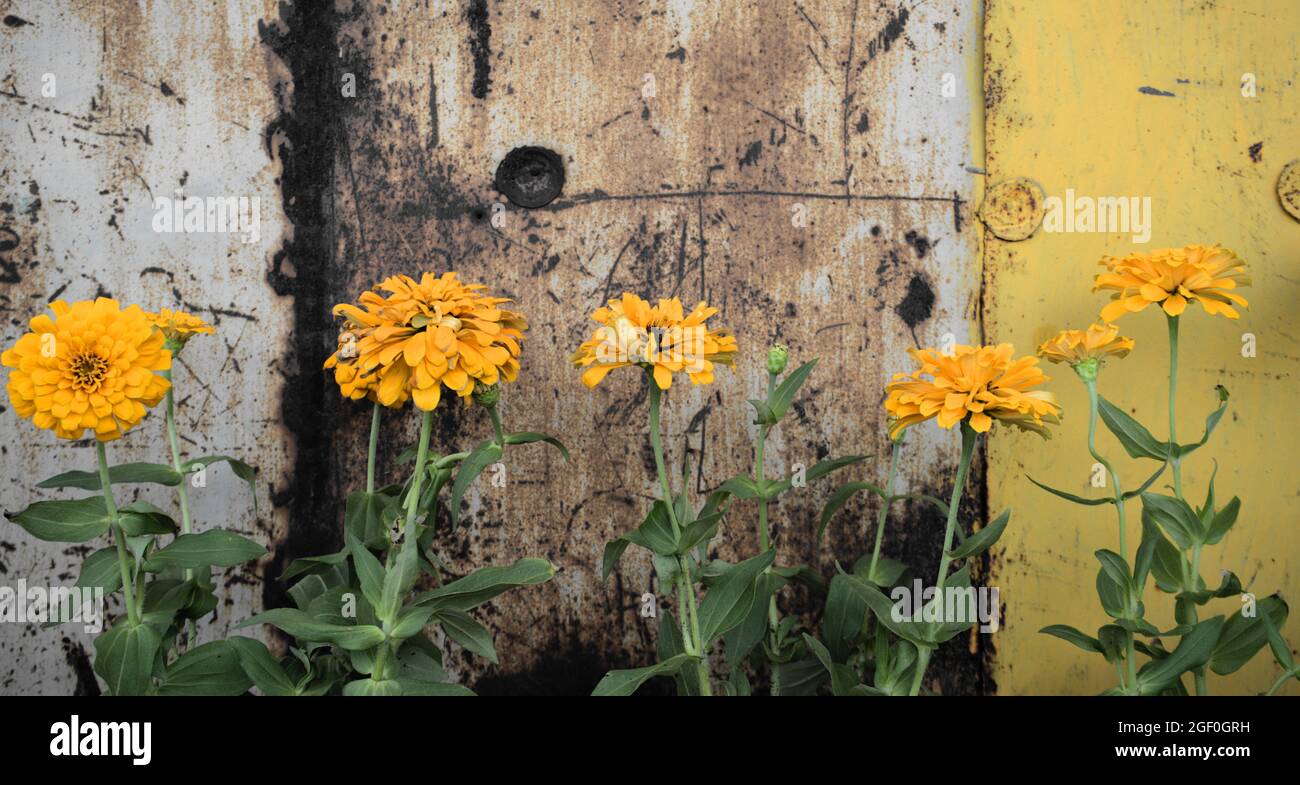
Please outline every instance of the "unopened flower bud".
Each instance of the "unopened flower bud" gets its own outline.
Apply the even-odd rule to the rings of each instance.
[[[771,374],[775,375],[783,372],[787,365],[789,357],[789,352],[787,347],[781,344],[774,344],[769,350],[767,357],[767,371]]]

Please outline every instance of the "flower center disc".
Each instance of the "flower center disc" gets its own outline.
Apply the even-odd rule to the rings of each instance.
[[[107,361],[95,354],[81,354],[72,361],[71,366],[74,387],[89,393],[97,391],[101,385],[108,369]]]

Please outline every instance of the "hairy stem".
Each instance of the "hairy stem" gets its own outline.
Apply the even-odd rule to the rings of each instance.
[[[693,649],[698,658],[697,673],[701,694],[708,696],[712,694],[705,658],[704,644],[700,638],[696,598],[688,560],[685,556],[678,555],[677,559],[679,570],[679,594],[684,596],[687,605],[679,609],[684,642],[688,654]],[[679,538],[681,533],[676,513],[664,456],[660,419],[662,392],[648,371],[646,377],[649,393],[651,443],[663,500],[675,538]]]
[[[1169,439],[1175,494],[1179,499],[1183,499],[1181,475],[1181,460],[1172,456],[1172,451],[1177,443],[1176,434],[1176,401],[1178,356],[1179,318],[1167,315],[1170,357],[1169,364]]]
[[[110,527],[115,545],[128,618],[132,624],[138,624],[140,620],[140,612],[136,603],[134,587],[131,576],[130,560],[125,545],[125,536],[117,519],[117,510],[112,493],[105,447],[103,442],[96,440],[96,447],[100,480],[107,513],[111,521]]]
[[[188,479],[183,471],[176,416],[173,384],[168,387],[165,396],[165,422],[173,469],[182,476],[177,489],[182,518],[181,529],[182,534],[192,533],[192,522],[188,490]],[[196,642],[197,633],[195,620],[191,619],[186,622],[186,638],[187,648],[193,648]],[[185,568],[184,573],[185,580],[190,581],[194,578],[193,568]],[[172,377],[170,369],[161,374],[170,381]]]
[[[883,537],[889,512],[890,504],[889,499],[882,499],[880,509],[878,513],[875,540],[871,559],[867,575],[873,579],[879,558],[883,541]],[[888,496],[893,497],[895,488],[898,462],[901,451],[901,440],[892,442],[891,447],[891,459],[886,482],[885,491]]]
[[[949,505],[943,550],[940,556],[940,562],[935,590],[936,600],[941,600],[951,562],[947,555],[951,551],[955,532],[958,509],[978,434],[964,419],[961,425],[962,437],[961,457]],[[918,695],[930,657],[931,652],[929,648],[919,646],[916,670],[909,695]]]

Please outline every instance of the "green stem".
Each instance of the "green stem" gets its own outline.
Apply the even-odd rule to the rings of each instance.
[[[181,533],[186,534],[192,533],[192,522],[188,491],[188,478],[183,470],[176,418],[173,383],[165,394],[165,421],[173,468],[181,477],[177,490],[182,519]],[[195,621],[191,619],[186,623],[186,632],[187,648],[191,648],[196,644],[197,633]],[[184,573],[185,580],[193,581],[194,573],[192,568],[185,568]],[[161,374],[170,381],[172,377],[170,369]]]
[[[940,562],[935,590],[936,601],[942,601],[942,596],[951,562],[947,555],[952,550],[959,504],[978,435],[964,419],[961,424],[962,439],[961,456],[953,490],[950,498],[943,549],[940,556]],[[918,660],[916,670],[909,695],[918,695],[930,657],[930,648],[920,647],[918,653]]]
[[[883,499],[877,517],[877,523],[875,541],[867,575],[871,578],[874,577],[881,550],[890,504],[889,499]],[[901,449],[901,440],[892,442],[891,449],[891,460],[885,488],[886,494],[891,497],[894,495],[898,462]]]
[[[418,536],[416,528],[416,518],[428,455],[433,415],[432,411],[424,411],[422,415],[421,425],[415,465],[409,493],[407,497],[402,548],[418,548]],[[390,650],[390,644],[386,639],[380,646],[372,671],[372,680],[378,681],[382,680]],[[392,620],[384,620],[384,630],[386,635]]]
[[[368,443],[367,462],[367,471],[366,490],[367,494],[373,494],[375,487],[376,459],[378,438],[380,429],[381,407],[379,403],[373,404],[372,419]]]
[[[666,468],[661,432],[660,413],[662,391],[647,372],[647,382],[649,390],[650,424],[650,436],[662,498],[667,509],[668,515],[675,538],[680,536],[680,527],[677,519]]]
[[[1265,696],[1274,696],[1280,688],[1290,679],[1296,675],[1296,671],[1287,671],[1282,674],[1267,692]]]
[[[506,445],[504,432],[501,419],[496,404],[487,407],[493,425],[496,443],[503,449]]]
[[[1179,317],[1167,316],[1170,356],[1169,369],[1169,442],[1171,452],[1177,443],[1176,436],[1176,400],[1178,357]],[[1181,460],[1171,456],[1175,494],[1179,499],[1183,499],[1181,475]]]
[[[1128,679],[1128,685],[1136,689],[1137,681],[1136,664],[1135,657],[1136,655],[1134,635],[1133,631],[1127,631],[1127,657]],[[1125,686],[1124,680],[1121,677],[1121,687]]]
[[[679,610],[682,614],[681,622],[685,646],[688,652],[693,648],[695,655],[699,657],[697,668],[700,690],[704,696],[712,695],[705,659],[706,653],[700,636],[695,593],[688,560],[680,554],[677,558],[679,569],[679,595],[685,595],[686,603],[684,608]],[[660,416],[662,392],[648,371],[646,377],[649,393],[651,443],[663,500],[666,508],[675,538],[680,537],[681,532],[674,505],[663,449]]]
[[[129,559],[125,544],[125,536],[118,522],[117,510],[112,493],[105,447],[103,442],[96,440],[96,446],[100,480],[107,513],[111,521],[110,526],[117,554],[120,574],[128,618],[132,624],[139,624],[140,614],[136,604]]]
[[[1089,414],[1088,439],[1088,449],[1093,458],[1107,469],[1111,479],[1119,527],[1119,553],[1122,558],[1127,559],[1126,538],[1126,513],[1124,505],[1123,491],[1121,482],[1117,472],[1109,461],[1100,455],[1096,449],[1095,438],[1098,415],[1098,397],[1095,380],[1085,381],[1085,386],[1088,392],[1090,409]]]

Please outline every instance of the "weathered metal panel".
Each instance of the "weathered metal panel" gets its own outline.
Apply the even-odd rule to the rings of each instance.
[[[267,55],[258,37],[258,20],[274,10],[275,2],[256,0],[197,13],[189,3],[9,3],[0,38],[0,127],[4,152],[0,172],[1,308],[4,318],[0,341],[9,346],[51,298],[82,299],[104,294],[149,307],[185,308],[216,324],[219,334],[192,342],[175,373],[187,451],[193,455],[219,453],[246,456],[262,468],[260,519],[254,519],[243,484],[221,468],[210,471],[206,487],[191,490],[197,526],[220,522],[268,542],[277,538],[286,516],[270,504],[268,488],[282,482],[294,448],[279,421],[281,372],[291,316],[265,282],[265,260],[284,232],[273,166],[261,138],[276,109],[271,88],[280,65]],[[88,661],[91,638],[76,624],[42,632],[36,625],[0,624],[0,692],[64,694],[95,689]],[[64,443],[13,416],[6,399],[0,403],[0,507],[13,512],[36,498],[35,483],[63,469],[93,467],[91,443]],[[154,197],[174,198],[182,187],[186,196],[260,197],[260,235],[160,233],[153,231]],[[7,522],[0,533],[0,582],[7,585],[71,585],[87,548],[40,543]],[[240,569],[226,572],[217,623],[205,625],[204,636],[221,632],[261,601],[256,570]],[[168,461],[161,418],[157,412],[110,449],[113,460]],[[142,497],[172,508],[168,493],[148,490]]]
[[[655,632],[634,610],[641,592],[656,590],[647,559],[628,557],[619,575],[602,584],[598,566],[603,542],[633,526],[656,491],[643,422],[644,392],[633,374],[612,376],[589,394],[565,360],[590,329],[587,313],[621,291],[708,299],[739,337],[743,358],[711,388],[673,387],[666,406],[670,460],[678,467],[689,452],[698,494],[752,462],[747,404],[762,386],[765,346],[776,339],[790,344],[795,358],[822,357],[795,414],[768,442],[769,475],[837,453],[886,453],[880,388],[891,371],[910,367],[906,347],[978,337],[971,129],[978,20],[968,2],[794,2],[513,4],[471,1],[287,3],[261,25],[260,44],[246,32],[263,7],[235,9],[223,19],[168,16],[160,3],[106,22],[95,14],[51,13],[29,28],[3,31],[18,81],[72,35],[134,58],[126,69],[89,56],[82,78],[113,96],[117,111],[149,124],[152,143],[135,150],[153,189],[174,188],[185,170],[227,192],[267,194],[276,162],[278,195],[263,200],[262,245],[184,246],[203,239],[151,236],[145,223],[118,234],[94,221],[114,194],[139,210],[147,198],[120,154],[90,153],[94,176],[64,177],[60,186],[88,191],[80,219],[59,212],[36,232],[34,243],[65,243],[62,256],[40,245],[5,306],[23,315],[63,281],[38,277],[72,259],[114,293],[169,293],[158,276],[138,274],[165,257],[185,302],[245,313],[221,317],[236,360],[196,355],[223,418],[200,422],[204,437],[228,450],[260,451],[271,578],[292,558],[337,547],[343,494],[360,482],[366,410],[341,401],[318,367],[336,338],[328,308],[392,273],[454,269],[516,299],[531,321],[520,380],[502,398],[507,426],[556,432],[574,452],[571,464],[538,446],[509,452],[505,488],[480,483],[470,498],[471,524],[439,540],[453,572],[527,555],[545,555],[560,569],[551,584],[503,596],[486,615],[504,664],[489,669],[456,651],[451,669],[485,691],[587,692],[608,667],[647,661]],[[869,546],[862,507],[843,514],[820,553],[813,545],[814,520],[830,486],[788,497],[774,513],[783,562],[853,560]],[[506,152],[529,144],[560,153],[568,182],[556,202],[531,211],[508,205],[494,223],[493,173]],[[910,439],[902,480],[909,489],[947,492],[957,447],[952,434],[921,428]],[[944,691],[987,691],[987,635],[946,649],[935,672]],[[942,526],[920,509],[899,514],[886,549],[929,570],[936,560]],[[69,156],[54,139],[24,139],[24,103],[6,109],[7,174]],[[448,402],[437,416],[436,449],[467,444],[489,432],[481,413]],[[62,661],[44,660],[39,673],[16,672],[6,690],[67,690],[72,678]],[[739,505],[724,526],[724,558],[756,549],[752,506]],[[5,506],[26,500],[32,477],[16,468],[56,460],[10,448]],[[4,557],[11,573],[44,574],[42,560],[72,558],[7,535],[19,550]],[[257,596],[235,593],[225,619],[283,599],[283,587],[268,579]],[[415,417],[388,418],[381,455],[388,460],[413,438]],[[44,650],[0,629],[23,669]],[[876,461],[853,470],[858,477],[883,478]],[[183,106],[122,70],[186,98]],[[165,51],[195,52],[190,62],[150,48],[166,38]],[[53,37],[43,45],[22,42],[35,29]],[[91,247],[114,249],[87,265]]]
[[[1024,242],[1006,243],[989,236],[985,252],[985,315],[988,334],[1027,350],[1059,330],[1095,321],[1105,297],[1088,294],[1099,257],[1129,250],[1221,242],[1247,259],[1255,286],[1244,291],[1252,306],[1237,323],[1190,308],[1182,320],[1178,434],[1200,434],[1219,382],[1231,390],[1230,412],[1207,446],[1184,465],[1187,495],[1200,499],[1217,459],[1219,498],[1242,497],[1243,516],[1221,545],[1206,549],[1202,577],[1214,584],[1218,568],[1230,569],[1261,597],[1279,590],[1294,604],[1300,543],[1294,523],[1296,488],[1290,455],[1300,433],[1293,411],[1295,398],[1297,225],[1279,203],[1274,186],[1286,162],[1297,158],[1299,5],[1274,2],[1043,2],[1039,0],[988,0],[985,27],[988,167],[990,180],[1026,176],[1039,182],[1048,196],[1150,196],[1152,221],[1148,244],[1135,245],[1131,233],[1038,233]],[[1017,513],[1001,544],[1006,555],[993,580],[1002,587],[1008,613],[994,671],[1000,688],[1011,693],[1096,693],[1114,684],[1114,669],[1036,632],[1049,623],[1066,623],[1089,630],[1105,622],[1094,591],[1097,548],[1117,548],[1112,514],[1073,506],[1033,489],[1024,474],[1084,493],[1092,463],[1086,452],[1087,401],[1082,386],[1062,367],[1051,384],[1065,406],[1065,423],[1051,443],[1005,433],[990,442],[989,507],[1014,506]],[[1102,394],[1130,408],[1160,436],[1166,417],[1167,343],[1163,318],[1146,312],[1121,320],[1122,331],[1138,341],[1133,355],[1107,366],[1100,383]],[[1213,692],[1254,693],[1268,689],[1276,675],[1267,651],[1232,677],[1210,679]],[[1124,477],[1137,477],[1144,469],[1105,434],[1098,443]],[[1149,619],[1172,619],[1172,603],[1148,590]],[[1300,618],[1293,612],[1284,632],[1292,642],[1300,635]],[[1246,332],[1257,340],[1257,357],[1242,356]],[[1232,599],[1212,604],[1212,613],[1232,613]],[[1130,504],[1130,539],[1139,507]]]

